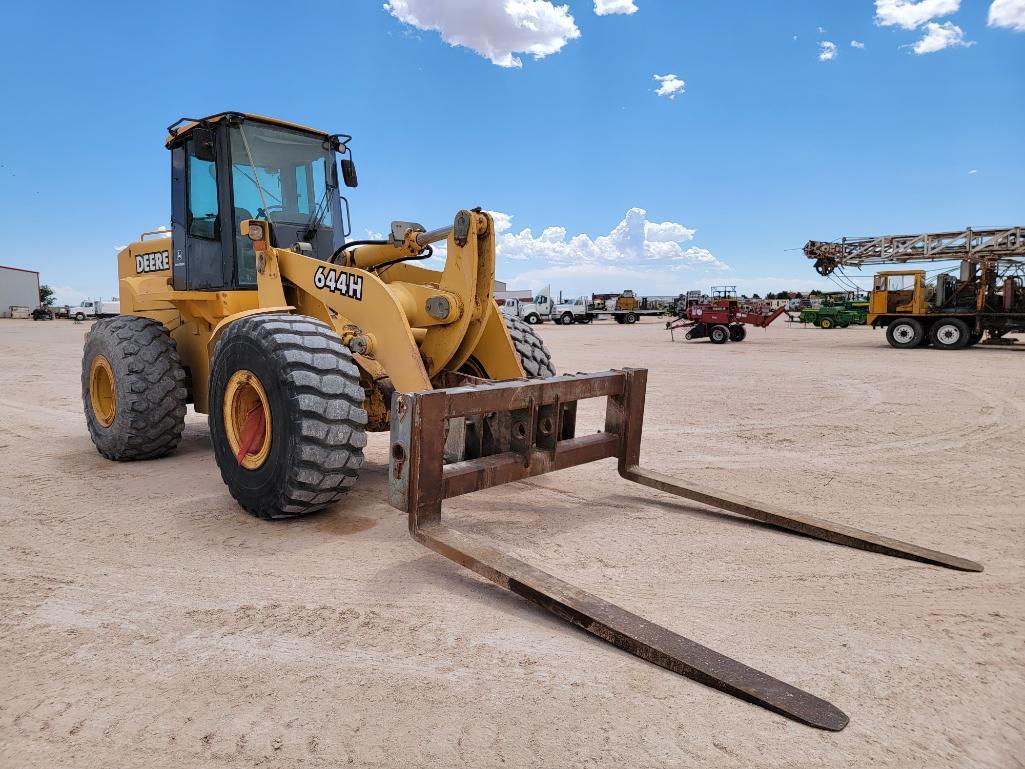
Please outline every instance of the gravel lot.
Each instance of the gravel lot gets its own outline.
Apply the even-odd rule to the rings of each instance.
[[[1025,347],[895,351],[868,328],[825,331],[777,324],[739,344],[672,341],[658,322],[540,328],[562,373],[624,365],[650,368],[643,464],[692,480],[982,561],[985,573],[962,573],[826,544],[719,513],[621,481],[611,460],[452,500],[449,516],[533,564],[832,702],[851,715],[850,727],[837,734],[810,729],[619,652],[430,552],[409,539],[404,515],[385,504],[386,435],[372,435],[360,484],[346,501],[321,514],[293,522],[258,522],[232,503],[215,467],[205,416],[189,413],[182,447],[170,457],[146,463],[111,464],[92,449],[81,413],[79,371],[84,323],[0,321],[0,767],[492,767],[1022,767],[1025,754]]]

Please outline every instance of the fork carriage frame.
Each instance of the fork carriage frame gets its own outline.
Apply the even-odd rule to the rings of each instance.
[[[549,379],[492,382],[393,395],[389,472],[389,503],[408,514],[410,534],[420,543],[606,641],[645,660],[813,727],[837,731],[845,727],[849,717],[831,704],[677,634],[493,548],[481,540],[442,522],[441,512],[444,499],[598,460],[616,457],[620,475],[627,480],[829,542],[965,571],[982,571],[975,562],[806,515],[795,514],[747,499],[702,488],[639,467],[647,371],[643,369],[623,369],[589,374],[567,375]],[[607,397],[604,431],[578,437],[575,433],[576,403],[582,399]],[[447,446],[451,457],[453,442],[473,457],[444,464]]]

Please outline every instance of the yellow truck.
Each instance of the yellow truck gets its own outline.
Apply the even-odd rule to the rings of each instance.
[[[1001,275],[997,265],[984,264],[979,271],[969,262],[962,266],[960,278],[945,272],[928,281],[924,270],[900,270],[879,272],[875,275],[869,303],[868,323],[874,328],[885,327],[887,340],[893,348],[906,349],[930,344],[937,349],[959,349],[977,344],[988,334],[987,343],[1009,342],[1003,338],[1011,331],[1025,331],[1025,287],[1021,278],[1013,275]]]
[[[929,280],[924,269],[896,269],[875,274],[867,319],[874,328],[885,327],[889,344],[898,350],[927,345],[942,349],[960,349],[982,341],[986,344],[1014,343],[1005,336],[1010,332],[1025,331],[1025,227],[1002,227],[995,228],[866,237],[846,237],[834,242],[808,241],[803,250],[820,275],[827,276],[842,268],[887,264],[905,265],[914,262],[959,262],[960,271],[942,268]]]

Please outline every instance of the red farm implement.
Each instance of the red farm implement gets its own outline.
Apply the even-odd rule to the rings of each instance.
[[[672,332],[678,329],[686,329],[685,339],[689,340],[707,338],[714,344],[723,344],[728,341],[737,342],[743,341],[746,336],[746,324],[764,329],[785,312],[785,307],[781,306],[769,313],[764,313],[742,307],[736,293],[735,286],[716,286],[711,288],[712,298],[688,302],[681,315],[666,324],[666,329],[671,331],[671,338],[676,339]]]

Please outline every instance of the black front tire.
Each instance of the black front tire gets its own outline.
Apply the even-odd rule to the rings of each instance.
[[[730,333],[728,327],[724,325],[714,325],[709,329],[708,334],[710,341],[714,344],[724,344],[730,339]]]
[[[329,325],[310,317],[285,314],[269,314],[242,318],[229,325],[216,344],[209,384],[209,425],[217,463],[231,496],[246,510],[259,518],[285,518],[314,512],[338,500],[356,484],[366,442],[367,414],[363,407],[365,396],[351,352]],[[264,389],[270,412],[270,445],[262,464],[252,469],[242,466],[233,452],[226,427],[225,393],[232,376],[243,369],[252,373]]]
[[[84,409],[90,437],[98,452],[109,460],[130,461],[158,458],[174,450],[179,444],[184,427],[187,393],[185,382],[186,377],[175,343],[167,329],[160,322],[140,316],[122,315],[96,322],[86,335],[81,383]],[[91,389],[96,382],[92,374],[100,356],[105,359],[107,375],[112,381],[114,396],[106,414],[98,414]]]
[[[556,375],[551,355],[540,336],[528,325],[514,316],[504,315],[503,319],[524,370],[529,378],[548,378]]]
[[[740,324],[736,324],[729,327],[729,337],[731,342],[742,342],[746,337],[746,329],[744,325]]]
[[[924,330],[920,322],[913,318],[901,318],[892,322],[887,326],[886,337],[889,344],[896,349],[909,349],[920,346],[925,338]]]

